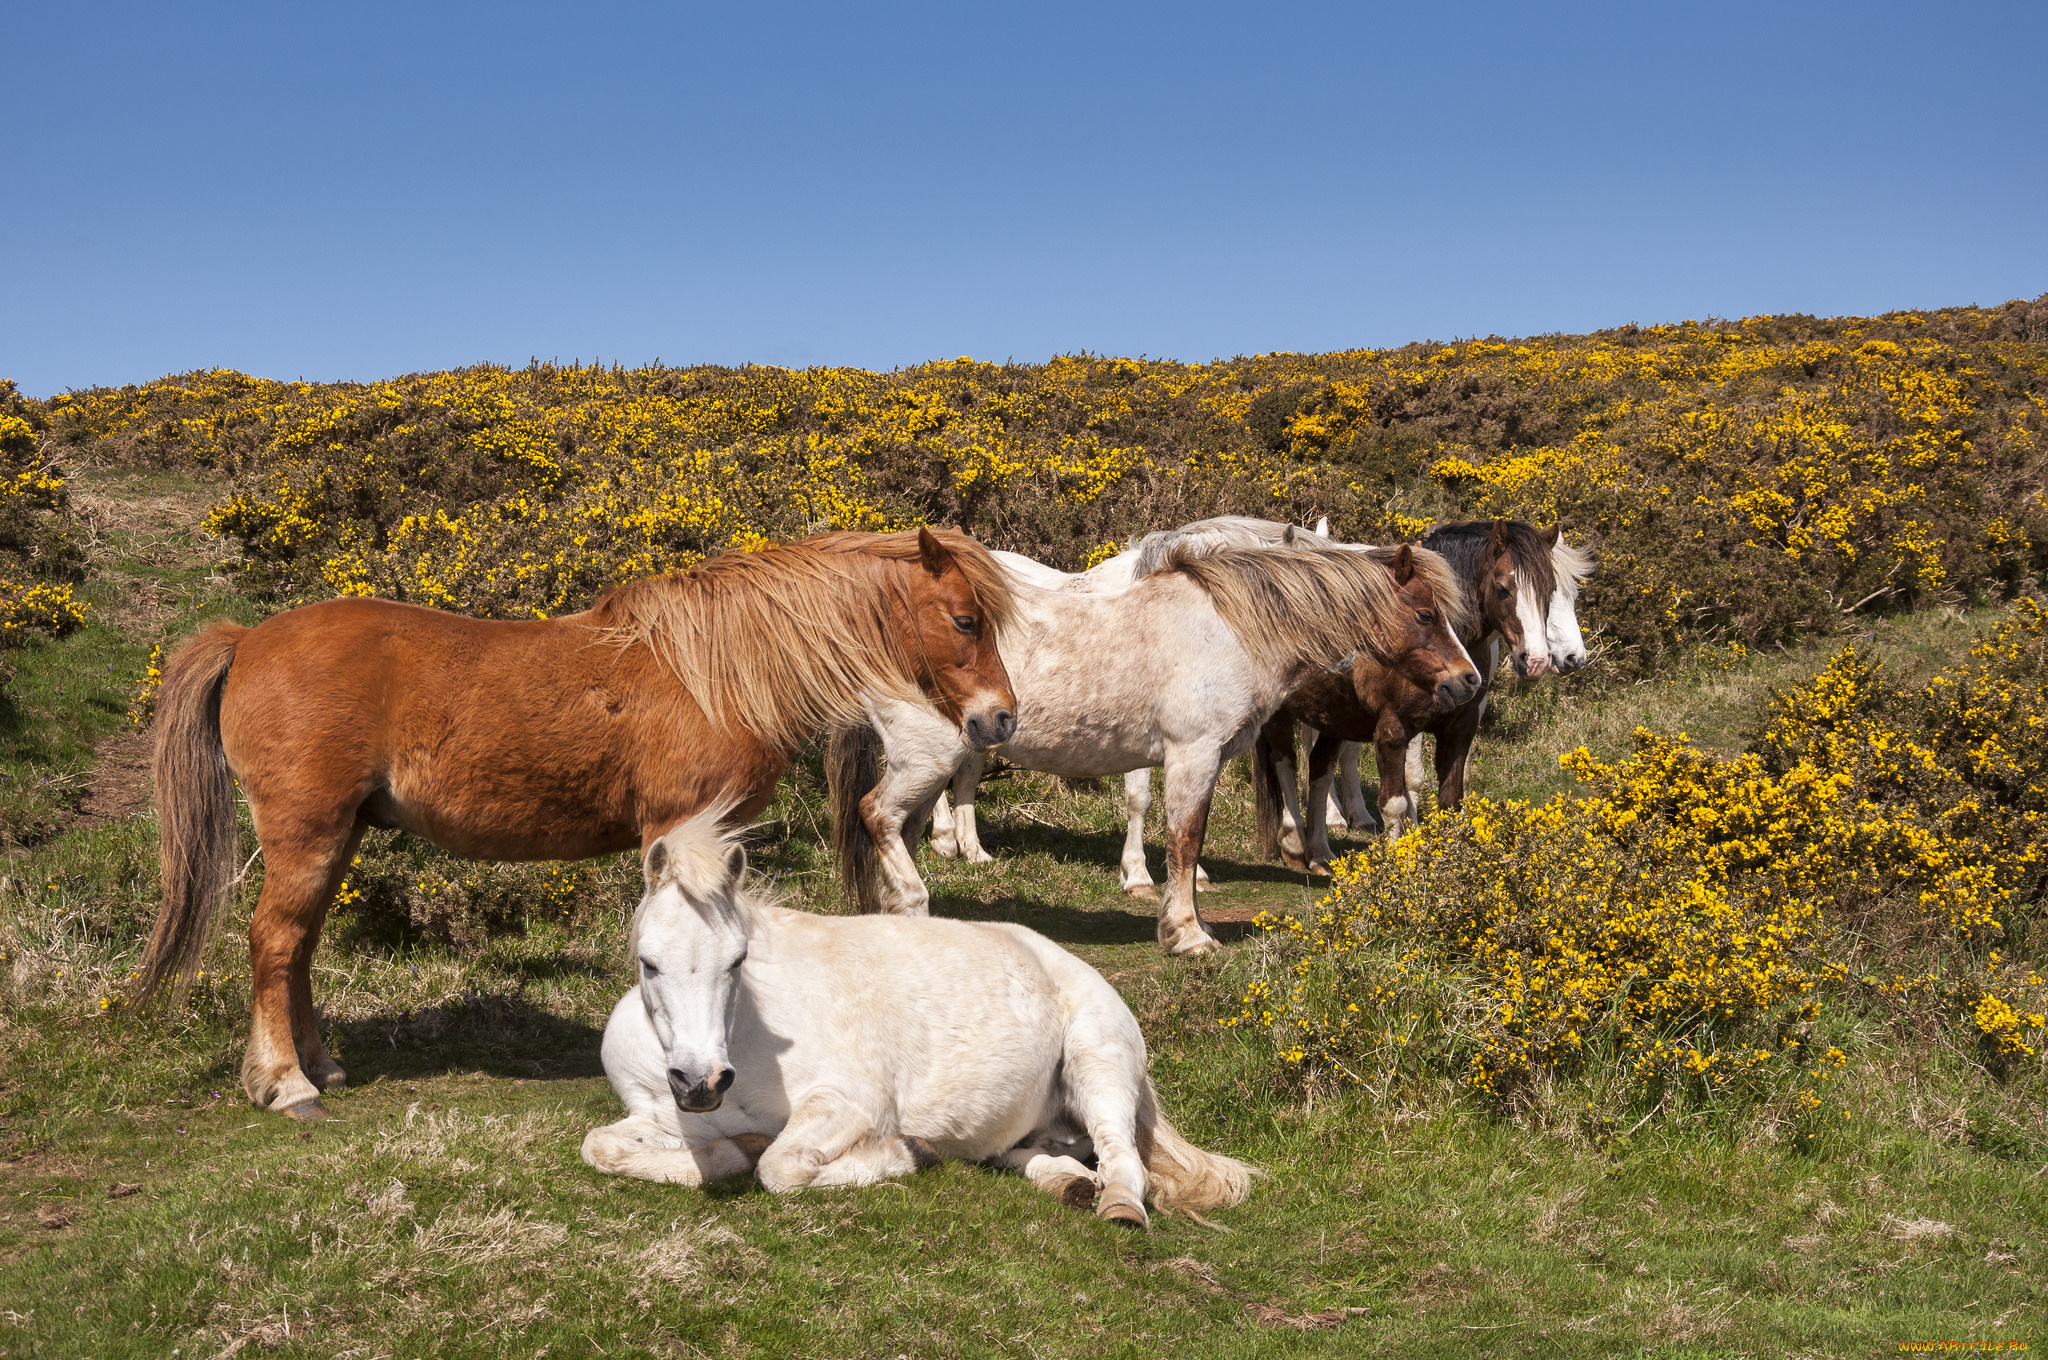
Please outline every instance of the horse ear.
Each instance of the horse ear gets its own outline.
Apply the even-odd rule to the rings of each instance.
[[[1543,533],[1543,539],[1547,548],[1555,548],[1561,538],[1562,524],[1561,519]]]
[[[1394,573],[1396,584],[1405,587],[1415,575],[1415,564],[1412,546],[1404,543],[1398,550],[1394,565]]]
[[[1497,519],[1492,522],[1492,529],[1490,539],[1490,551],[1494,556],[1504,555],[1510,551],[1508,535],[1504,521]]]
[[[1321,516],[1316,525],[1314,531],[1317,536],[1326,539],[1330,537],[1330,522],[1328,516]]]
[[[726,869],[729,883],[736,888],[743,880],[748,866],[747,852],[742,845],[735,844],[729,848],[726,857]]]
[[[925,527],[921,526],[918,531],[920,560],[925,569],[935,577],[943,574],[952,561],[950,551]]]
[[[645,861],[645,876],[650,886],[658,882],[667,862],[667,849],[664,841],[657,840],[647,853]]]

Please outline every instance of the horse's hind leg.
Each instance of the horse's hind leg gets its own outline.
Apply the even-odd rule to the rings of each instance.
[[[1363,796],[1360,777],[1361,742],[1345,741],[1340,748],[1340,776],[1331,796],[1333,804],[1341,805],[1342,816],[1329,818],[1329,826],[1367,831],[1377,828],[1377,820]]]
[[[1309,755],[1305,845],[1308,867],[1311,872],[1328,874],[1330,862],[1335,856],[1329,842],[1323,813],[1330,802],[1340,741],[1323,734],[1317,740]]]
[[[312,820],[284,829],[259,811],[258,824],[264,851],[264,884],[250,929],[252,1027],[241,1074],[246,1093],[258,1106],[313,1120],[327,1117],[318,1092],[341,1087],[346,1076],[328,1053],[318,1031],[311,990],[310,967],[326,913],[364,831],[352,811],[322,823]]]
[[[1086,1130],[1097,1160],[1096,1179],[1102,1189],[1094,1212],[1106,1219],[1144,1228],[1150,1224],[1144,1205],[1148,1181],[1138,1137],[1139,1103],[1146,1079],[1143,1040],[1127,1010],[1120,1016],[1108,1014],[1106,1005],[1100,1011],[1085,1007],[1071,1024],[1067,1037],[1064,1068],[1068,1114]]]
[[[1074,1157],[1038,1146],[1028,1141],[992,1159],[994,1163],[1020,1172],[1039,1189],[1051,1195],[1069,1208],[1091,1209],[1094,1205],[1101,1189],[1098,1175]]]

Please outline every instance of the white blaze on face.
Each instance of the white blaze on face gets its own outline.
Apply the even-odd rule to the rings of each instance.
[[[1585,645],[1575,613],[1575,591],[1567,582],[1567,578],[1560,576],[1558,587],[1551,600],[1547,618],[1546,641],[1552,662],[1562,674],[1584,667],[1588,659]]]
[[[745,928],[738,912],[724,902],[692,902],[675,882],[667,882],[650,889],[640,912],[637,966],[641,999],[670,1071],[681,1074],[685,1086],[703,1083],[729,1067],[729,1034],[737,993],[738,971],[748,949]]]
[[[1533,582],[1528,581],[1517,571],[1516,612],[1525,646],[1513,659],[1518,672],[1525,680],[1540,677],[1550,664],[1551,656],[1547,641],[1548,630],[1542,601]]]

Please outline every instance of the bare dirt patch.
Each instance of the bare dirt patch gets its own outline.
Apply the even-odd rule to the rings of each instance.
[[[149,806],[152,790],[150,771],[151,740],[148,731],[130,727],[108,737],[98,745],[89,782],[78,810],[74,825],[89,827],[122,820],[140,814]]]

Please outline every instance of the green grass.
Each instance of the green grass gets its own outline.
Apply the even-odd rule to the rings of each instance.
[[[1313,903],[1316,883],[1251,860],[1248,791],[1228,772],[1204,860],[1219,889],[1203,901],[1234,942],[1221,961],[1164,960],[1153,945],[1151,908],[1116,891],[1122,796],[1020,773],[990,782],[982,806],[988,866],[921,858],[939,914],[1022,921],[1064,943],[1109,975],[1140,1015],[1166,1105],[1192,1139],[1256,1162],[1270,1173],[1216,1228],[1162,1215],[1140,1235],[1065,1210],[1014,1175],[951,1164],[892,1186],[774,1198],[745,1180],[700,1191],[599,1177],[577,1159],[583,1131],[617,1116],[596,1056],[603,1016],[627,984],[622,925],[638,888],[631,858],[588,866],[575,908],[458,952],[389,921],[338,913],[316,966],[316,992],[353,1089],[330,1099],[336,1121],[307,1128],[250,1109],[236,1076],[248,1000],[235,966],[260,863],[193,1004],[171,1017],[100,1009],[132,962],[153,894],[152,825],[141,816],[80,827],[61,798],[43,801],[50,827],[8,847],[0,922],[0,1356],[434,1355],[1271,1356],[1310,1354],[1682,1356],[1891,1354],[1905,1341],[2026,1341],[2040,1336],[2048,1198],[2039,1122],[1937,1041],[1854,1018],[1837,1038],[1855,1056],[1841,1120],[1805,1151],[1740,1116],[1694,1110],[1596,1140],[1550,1109],[1510,1119],[1479,1109],[1448,1078],[1373,1096],[1290,1083],[1263,1033],[1219,1027],[1260,947],[1241,918]],[[138,657],[222,599],[202,543],[152,538],[148,506],[171,497],[185,515],[203,487],[108,475],[91,490],[109,508],[95,602],[121,618],[19,656],[15,726],[0,736],[0,768],[83,772],[122,720]],[[1480,746],[1486,793],[1538,797],[1563,786],[1555,754],[1581,742],[1611,755],[1638,721],[1731,748],[1768,688],[1810,675],[1829,648],[1716,665],[1710,656],[1671,683],[1596,696],[1577,684],[1510,695]],[[835,906],[814,769],[787,783],[756,839],[754,864],[799,905]],[[1901,667],[1930,667],[1964,646],[1978,620],[1933,615],[1872,625],[1867,644]]]

